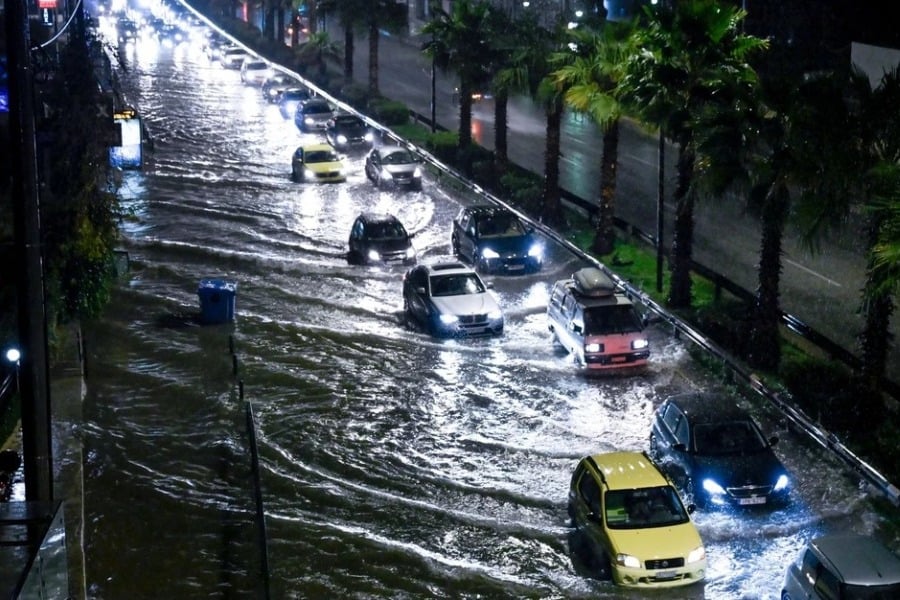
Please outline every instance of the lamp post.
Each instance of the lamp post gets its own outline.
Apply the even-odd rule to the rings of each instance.
[[[431,111],[430,117],[431,123],[431,131],[433,134],[436,130],[436,64],[434,50],[435,37],[433,33],[432,36],[431,76],[431,103],[430,107]]]

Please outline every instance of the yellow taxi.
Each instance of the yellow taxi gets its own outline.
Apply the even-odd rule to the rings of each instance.
[[[637,588],[656,588],[682,586],[698,583],[704,579],[707,566],[705,550],[698,531],[690,516],[694,506],[685,507],[673,485],[643,452],[619,451],[593,455],[581,459],[572,476],[568,501],[569,515],[590,551],[609,572],[614,584]]]
[[[346,180],[346,169],[343,159],[331,145],[326,143],[316,143],[298,146],[292,157],[292,166],[291,179],[296,182],[341,182]]]

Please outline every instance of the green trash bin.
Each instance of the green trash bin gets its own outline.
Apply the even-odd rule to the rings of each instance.
[[[200,321],[204,324],[220,324],[234,321],[235,302],[237,283],[220,279],[202,279],[197,291],[200,302]]]

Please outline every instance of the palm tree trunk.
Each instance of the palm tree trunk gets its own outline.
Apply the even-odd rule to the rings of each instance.
[[[880,271],[875,269],[875,256],[873,251],[879,238],[880,230],[883,224],[881,218],[873,217],[869,229],[869,237],[866,279],[864,285],[862,310],[865,322],[864,328],[859,338],[862,354],[862,376],[870,389],[877,390],[884,375],[891,341],[890,328],[890,321],[895,307],[892,295],[881,280]]]
[[[471,98],[472,88],[471,82],[465,79],[461,79],[459,90],[459,124],[458,147],[460,151],[467,150],[472,143],[471,124],[472,100]]]
[[[762,226],[758,272],[758,286],[749,342],[748,361],[752,367],[770,370],[776,370],[780,362],[780,341],[779,328],[781,313],[779,297],[783,232],[788,214],[789,200],[789,192],[784,186],[779,184],[774,188],[762,207],[761,222]]]
[[[691,304],[691,273],[694,197],[694,192],[689,188],[692,180],[695,156],[688,143],[682,142],[679,146],[679,155],[677,165],[677,177],[675,193],[676,212],[674,222],[671,255],[671,268],[672,274],[667,302],[671,308],[689,308]]]
[[[274,40],[279,43],[284,44],[285,20],[285,12],[286,8],[284,0],[279,0],[278,5],[277,4],[275,35]]]
[[[354,44],[354,35],[352,23],[348,23],[344,25],[344,79],[346,83],[352,82],[353,78],[355,45]]]
[[[509,95],[507,89],[499,89],[494,96],[495,106],[494,117],[495,139],[495,167],[498,178],[506,173],[508,166],[508,118],[507,116]]]
[[[376,19],[372,17],[369,30],[369,92],[372,96],[376,96],[380,95],[379,88],[379,70],[378,66],[379,56],[379,27]]]
[[[614,119],[604,131],[603,140],[603,152],[600,173],[600,194],[594,241],[592,245],[592,251],[596,254],[601,256],[609,254],[614,251],[615,233],[615,201],[617,178],[617,170],[619,135],[619,119]]]
[[[542,222],[552,227],[563,223],[559,189],[559,163],[561,139],[561,123],[563,111],[563,101],[561,96],[557,95],[545,105],[547,118],[543,197],[541,216]]]

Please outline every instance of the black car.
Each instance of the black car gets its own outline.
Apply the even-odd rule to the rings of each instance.
[[[261,85],[261,93],[264,99],[271,104],[275,104],[279,103],[282,93],[289,88],[296,88],[299,82],[294,78],[286,73],[276,72],[268,77]]]
[[[374,135],[368,125],[361,118],[354,115],[343,115],[336,115],[326,123],[325,132],[327,140],[336,148],[340,150],[367,149],[371,147],[374,139]]]
[[[347,261],[352,264],[364,264],[393,263],[409,265],[416,263],[416,251],[412,244],[411,236],[399,220],[391,214],[364,212],[355,219],[349,235]]]
[[[324,131],[327,123],[333,117],[333,110],[330,104],[323,98],[314,97],[298,104],[294,116],[295,125],[301,132],[320,131]]]
[[[788,500],[791,481],[789,474],[771,448],[779,439],[774,436],[767,439],[753,419],[727,396],[706,392],[689,392],[668,397],[655,412],[650,439],[650,455],[675,481],[688,499],[698,506],[735,506],[739,507],[782,504]]]
[[[291,119],[295,118],[298,105],[312,98],[310,92],[307,88],[299,87],[290,87],[280,92],[278,98],[278,105],[281,116],[285,119]]]
[[[526,272],[534,272],[540,270],[543,260],[543,246],[536,237],[533,229],[525,224],[510,210],[494,205],[479,205],[460,209],[452,224],[451,243],[453,254],[467,260],[482,272],[501,272],[505,273]]]
[[[420,190],[422,185],[420,161],[415,154],[408,149],[401,146],[391,145],[386,145],[372,149],[366,157],[365,164],[365,174],[378,187],[389,185],[408,187],[412,189]]]

